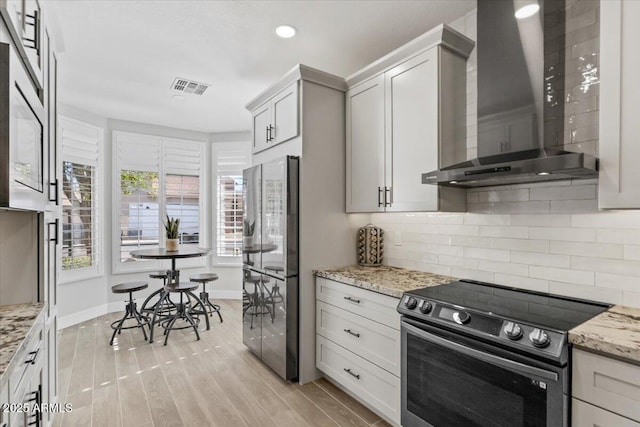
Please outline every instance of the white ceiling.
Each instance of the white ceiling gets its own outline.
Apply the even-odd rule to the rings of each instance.
[[[475,0],[375,1],[248,1],[56,0],[55,5],[66,50],[60,54],[59,89],[60,102],[106,117],[206,132],[224,132],[250,129],[250,115],[244,108],[247,102],[299,62],[341,76],[347,76],[392,50],[442,22],[449,22],[475,8]],[[202,97],[186,95],[183,102],[173,100],[170,86],[176,76],[212,84]],[[275,26],[286,23],[297,27],[298,35],[292,39],[281,39],[274,35]]]

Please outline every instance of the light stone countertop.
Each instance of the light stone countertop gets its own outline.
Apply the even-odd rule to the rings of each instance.
[[[332,268],[326,268],[314,270],[314,274],[318,277],[322,277],[349,285],[358,287],[397,298],[401,298],[403,293],[406,291],[449,283],[458,279],[452,277],[425,272],[387,266],[368,267],[355,265]]]
[[[26,303],[24,304],[19,304],[0,306],[0,388],[4,380],[4,375],[12,361],[16,353],[28,335],[40,314],[43,312],[44,303]]]
[[[636,308],[621,306],[615,306],[570,331],[568,340],[574,345],[586,349],[592,350],[640,365],[640,308]]]

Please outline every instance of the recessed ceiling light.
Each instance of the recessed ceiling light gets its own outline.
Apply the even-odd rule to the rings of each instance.
[[[172,97],[174,101],[184,101],[185,99],[186,98],[182,95],[178,94],[174,94]]]
[[[551,175],[551,172],[544,171],[542,172],[538,172],[537,175],[540,176],[544,176]]]
[[[278,36],[282,38],[290,38],[296,35],[296,29],[292,26],[288,25],[282,25],[277,27],[275,31]]]
[[[524,19],[532,16],[538,12],[540,8],[540,6],[536,0],[516,0],[516,6],[515,17],[518,19]]]
[[[453,180],[448,183],[452,184],[456,184],[459,182],[455,180]]]

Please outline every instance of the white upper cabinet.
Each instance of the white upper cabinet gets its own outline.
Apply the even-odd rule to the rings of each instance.
[[[640,36],[640,1],[602,0],[600,4],[601,15],[600,50],[600,101],[599,170],[599,209],[628,209],[640,208],[640,172],[637,166],[640,161],[640,121],[637,116],[640,109],[640,81],[637,76],[637,71],[640,67],[640,49],[636,46]]]
[[[384,108],[384,75],[380,75],[349,90],[346,94],[346,113],[347,131],[346,136],[347,146],[346,161],[349,166],[346,181],[347,210],[351,212],[384,212],[385,161]]]
[[[466,195],[462,190],[422,184],[421,177],[423,173],[466,160],[466,60],[474,45],[472,41],[443,25],[441,25],[384,57],[347,79],[350,89],[346,96],[347,162],[346,212],[417,211],[465,211]]]
[[[275,95],[263,104],[259,106],[251,111],[253,119],[253,140],[252,149],[254,153],[261,151],[296,137],[299,135],[299,109],[298,82],[296,81]]]

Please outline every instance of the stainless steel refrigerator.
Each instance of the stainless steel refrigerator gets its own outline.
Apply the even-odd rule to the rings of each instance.
[[[258,357],[284,379],[295,379],[298,375],[298,172],[299,158],[291,156],[281,158],[243,170],[243,341]]]

